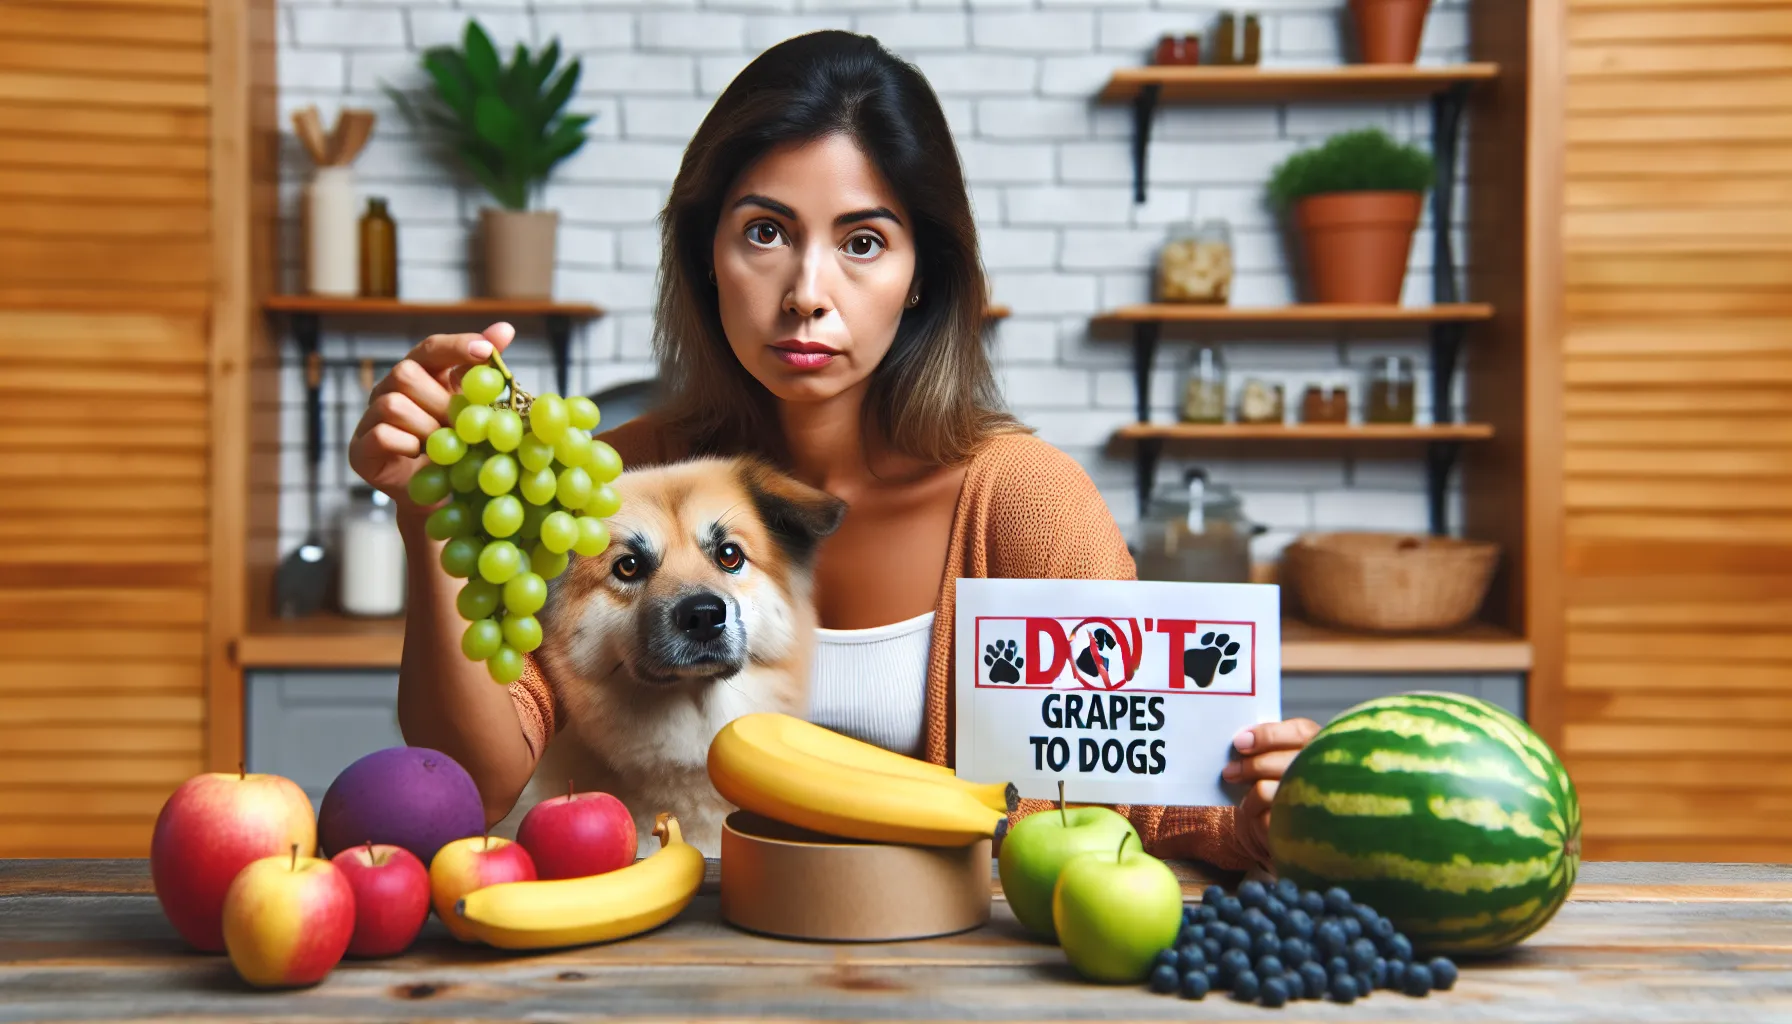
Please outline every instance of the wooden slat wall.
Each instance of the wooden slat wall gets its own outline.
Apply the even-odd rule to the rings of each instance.
[[[0,856],[144,856],[155,814],[170,790],[205,765],[211,558],[213,244],[207,0],[141,0],[113,3],[61,0],[0,0],[0,311],[8,328],[0,342],[0,520]]]
[[[1792,861],[1792,531],[1792,0],[1567,0],[1566,31],[1563,403],[1564,581],[1566,628],[1560,744],[1582,794],[1590,858]]]

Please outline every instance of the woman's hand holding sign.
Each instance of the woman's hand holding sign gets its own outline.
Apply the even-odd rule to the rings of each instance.
[[[1319,731],[1320,725],[1311,719],[1297,718],[1258,725],[1242,730],[1233,740],[1234,757],[1221,772],[1227,782],[1243,782],[1251,786],[1239,803],[1236,826],[1238,839],[1245,852],[1262,865],[1271,863],[1268,835],[1271,806],[1281,778],[1298,753]]]

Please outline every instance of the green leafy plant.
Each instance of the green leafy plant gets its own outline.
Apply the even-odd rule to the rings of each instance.
[[[421,64],[432,80],[433,94],[425,94],[415,106],[400,92],[387,88],[406,116],[441,132],[447,145],[493,198],[508,210],[527,209],[529,196],[556,165],[578,151],[586,140],[585,127],[593,117],[562,112],[577,86],[581,69],[578,58],[557,70],[561,55],[557,38],[537,56],[519,42],[508,64],[503,64],[488,34],[475,19],[467,23],[461,47],[437,46],[424,52]]]
[[[1430,154],[1419,147],[1399,144],[1380,128],[1370,128],[1337,134],[1318,147],[1295,153],[1274,169],[1267,187],[1272,204],[1279,210],[1285,210],[1299,199],[1318,194],[1355,191],[1426,191],[1434,181],[1434,163]]]

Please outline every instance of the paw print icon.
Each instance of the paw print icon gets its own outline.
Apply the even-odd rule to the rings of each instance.
[[[1199,637],[1199,646],[1185,650],[1183,657],[1183,670],[1186,677],[1193,679],[1198,687],[1205,688],[1210,687],[1217,675],[1228,675],[1237,668],[1236,656],[1242,647],[1239,643],[1232,640],[1229,634],[1210,631]]]
[[[988,669],[988,678],[993,683],[1018,683],[1021,678],[1019,669],[1024,666],[1024,657],[1019,655],[1016,643],[1012,640],[994,642],[986,646],[983,660]]]

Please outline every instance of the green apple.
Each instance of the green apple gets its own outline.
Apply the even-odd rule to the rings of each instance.
[[[1085,852],[1114,852],[1123,835],[1132,834],[1136,844],[1139,836],[1127,818],[1104,806],[1062,807],[1035,813],[1017,821],[1004,838],[998,859],[999,875],[1003,891],[1016,918],[1025,928],[1048,941],[1056,937],[1052,916],[1053,891],[1065,862]]]
[[[1065,864],[1052,895],[1053,918],[1060,942],[1072,966],[1086,978],[1097,981],[1137,983],[1146,977],[1158,952],[1174,943],[1182,922],[1182,890],[1173,872],[1163,861],[1144,852],[1132,837],[1122,837],[1117,852],[1082,853]]]

